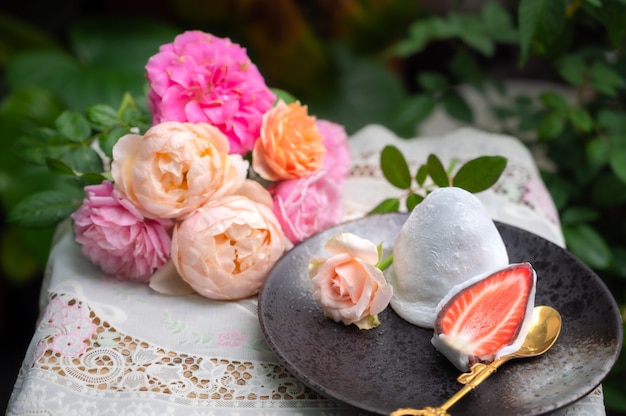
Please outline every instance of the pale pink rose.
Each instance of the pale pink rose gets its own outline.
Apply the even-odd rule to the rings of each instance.
[[[172,239],[172,259],[179,274],[196,292],[205,297],[218,300],[232,300],[244,298],[257,294],[269,271],[287,248],[288,242],[284,236],[276,219],[268,207],[242,196],[232,195],[209,203],[199,209],[192,215],[176,225]]]
[[[143,136],[131,134],[121,137],[113,148],[113,159],[111,172],[117,188],[147,217],[181,219],[209,201],[235,192],[245,180],[248,164],[241,156],[228,154],[228,140],[217,128],[205,123],[196,123],[165,122],[151,127]]]
[[[196,122],[207,122],[219,128],[227,137],[230,142],[230,152],[244,155],[251,150],[259,134],[262,116],[272,105],[276,97],[266,85],[264,79],[255,65],[250,61],[245,49],[227,39],[220,38],[200,31],[187,31],[177,36],[172,43],[162,45],[158,53],[150,58],[146,66],[146,76],[149,84],[148,105],[153,114],[154,124],[166,121]]]
[[[71,216],[76,240],[81,246],[82,251],[89,260],[98,266],[106,273],[122,279],[147,282],[152,274],[169,260],[170,252],[170,237],[169,232],[172,227],[172,221],[161,219],[155,220],[144,218],[132,204],[116,191],[110,182],[106,181],[100,184],[85,187],[86,196],[81,205]]]
[[[388,306],[393,293],[392,287],[387,283],[381,270],[375,266],[380,259],[376,245],[351,233],[342,233],[330,239],[324,247],[333,255],[329,258],[313,258],[309,264],[309,274],[312,284],[312,297],[322,307],[324,315],[338,322],[342,322],[347,325],[354,324],[361,329],[370,329],[379,325],[378,314]]]
[[[339,223],[343,214],[341,203],[341,189],[333,179],[329,177],[323,169],[301,179],[295,179],[279,182],[272,191],[274,202],[274,213],[286,236],[292,243],[296,244],[318,232]]]
[[[338,184],[342,185],[348,177],[350,169],[351,157],[347,133],[342,125],[325,120],[317,120],[316,123],[318,129],[323,138],[323,144],[327,151],[324,155],[323,160],[323,167],[328,172],[328,176]]]

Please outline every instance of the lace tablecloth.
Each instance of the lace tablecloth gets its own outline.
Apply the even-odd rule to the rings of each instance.
[[[83,258],[68,227],[61,229],[53,248],[41,293],[41,317],[16,382],[7,415],[241,415],[344,416],[364,414],[321,396],[303,385],[281,366],[266,344],[258,322],[256,298],[233,302],[214,302],[196,295],[180,297],[160,295],[144,285],[123,282],[104,275]],[[435,153],[446,163],[453,158],[463,161],[481,155],[504,155],[510,161],[500,181],[493,188],[478,195],[494,219],[523,228],[563,246],[557,213],[529,152],[517,139],[464,128],[440,137],[400,140],[384,128],[373,125],[360,130],[350,139],[353,159],[351,174],[344,193],[345,219],[359,218],[385,198],[400,194],[382,178],[379,166],[379,152],[385,144],[393,143],[402,150],[413,168],[424,162],[430,153]],[[599,388],[581,400],[554,415],[605,415],[602,392]]]

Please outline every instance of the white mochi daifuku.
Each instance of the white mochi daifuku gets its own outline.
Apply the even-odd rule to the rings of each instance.
[[[389,280],[394,289],[391,305],[394,311],[401,317],[411,323],[422,327],[433,328],[438,304],[451,288],[477,275],[497,270],[508,265],[509,260],[506,248],[498,231],[484,206],[478,198],[469,192],[457,187],[445,187],[433,191],[414,209],[400,231],[393,249],[393,269]]]

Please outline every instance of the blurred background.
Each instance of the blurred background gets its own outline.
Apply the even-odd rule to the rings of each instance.
[[[243,44],[270,86],[287,90],[309,106],[310,113],[345,125],[350,134],[367,124],[378,123],[407,138],[419,135],[421,125],[438,110],[462,124],[477,125],[474,105],[463,92],[470,91],[497,122],[481,128],[522,137],[534,153],[542,156],[542,174],[558,207],[568,248],[594,269],[608,285],[624,312],[626,297],[626,133],[626,110],[624,40],[626,33],[626,0],[515,1],[393,0],[166,0],[159,2],[136,0],[66,0],[61,2],[0,0],[0,194],[0,410],[6,405],[37,318],[40,287],[54,227],[27,228],[9,220],[11,209],[32,193],[63,185],[43,167],[22,159],[16,148],[19,139],[42,127],[54,127],[54,120],[66,109],[82,112],[98,102],[118,108],[124,94],[130,92],[140,105],[145,105],[144,65],[162,43],[169,43],[182,30],[199,29]],[[626,415],[625,365],[622,357],[604,385],[608,415]],[[536,97],[507,89],[511,79],[545,86]]]

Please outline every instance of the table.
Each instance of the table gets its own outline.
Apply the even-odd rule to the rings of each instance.
[[[257,319],[256,298],[232,302],[214,302],[196,295],[168,296],[157,293],[145,285],[124,282],[105,275],[83,258],[67,223],[59,227],[41,290],[41,315],[9,402],[8,415],[243,415],[349,416],[365,414],[324,397],[306,387],[281,366],[266,344]],[[480,155],[502,155],[508,158],[508,165],[499,182],[492,188],[478,195],[494,220],[515,225],[564,246],[557,211],[538,173],[535,161],[524,145],[515,138],[492,134],[472,128],[462,128],[443,135],[401,140],[381,126],[369,125],[351,136],[352,166],[343,197],[345,220],[359,218],[385,198],[399,195],[383,178],[379,166],[379,153],[385,144],[395,144],[408,159],[412,171],[433,152],[446,164],[454,157],[462,162]],[[605,415],[602,391],[600,386],[586,397],[553,415]]]

